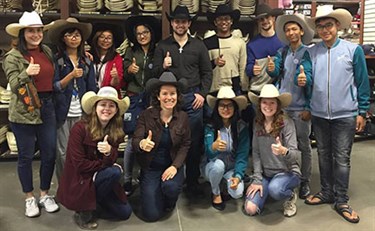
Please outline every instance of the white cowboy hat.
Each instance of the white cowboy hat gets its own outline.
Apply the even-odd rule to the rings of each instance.
[[[207,103],[211,108],[214,108],[217,100],[222,99],[229,99],[235,101],[240,111],[245,109],[247,107],[248,103],[247,104],[248,101],[246,97],[242,95],[238,96],[236,96],[234,92],[230,86],[221,86],[219,90],[217,96],[217,97],[212,96],[212,95],[206,95]]]
[[[53,43],[57,44],[60,38],[65,36],[60,34],[64,31],[65,31],[70,28],[76,28],[80,31],[82,39],[82,41],[86,41],[89,37],[91,34],[92,29],[92,25],[89,23],[84,23],[80,22],[75,18],[70,17],[66,19],[61,19],[54,21],[53,25],[49,28],[48,35],[52,43]]]
[[[5,29],[8,34],[14,37],[18,37],[19,35],[19,31],[22,29],[29,27],[43,27],[43,31],[47,30],[53,24],[43,25],[43,23],[40,17],[37,12],[34,11],[30,12],[25,11],[22,15],[19,20],[19,23],[12,23],[8,25],[7,25]]]
[[[303,44],[309,44],[312,40],[314,36],[314,30],[308,26],[308,25],[306,21],[305,15],[297,13],[299,14],[289,15],[282,15],[276,18],[276,33],[280,41],[281,41],[285,44],[289,44],[290,42],[287,38],[284,29],[285,24],[289,22],[294,22],[298,24],[302,29],[304,32],[301,39]]]
[[[291,103],[292,99],[292,97],[290,93],[284,93],[280,94],[277,88],[272,84],[267,84],[265,85],[264,85],[261,91],[259,96],[258,96],[252,92],[250,92],[249,91],[248,96],[250,100],[253,104],[258,105],[261,98],[275,98],[279,99],[282,108],[286,107]]]
[[[117,91],[113,87],[107,86],[100,88],[97,94],[95,92],[91,91],[87,92],[83,95],[82,100],[81,102],[83,111],[87,114],[89,114],[92,112],[93,108],[96,103],[97,102],[101,100],[110,100],[114,101],[117,105],[119,110],[119,114],[122,115],[125,113],[128,108],[130,104],[130,99],[127,97],[122,98],[124,99],[120,99],[119,100]]]
[[[307,20],[308,24],[311,28],[315,28],[316,26],[315,21],[321,18],[333,18],[337,20],[340,24],[340,29],[348,29],[351,27],[352,17],[351,13],[345,9],[339,9],[333,10],[333,6],[331,5],[321,5],[323,6],[318,6],[317,11],[315,17],[311,18],[312,19]]]

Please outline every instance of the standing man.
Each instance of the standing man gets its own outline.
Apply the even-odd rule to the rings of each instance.
[[[240,17],[240,10],[232,10],[230,6],[226,4],[217,6],[215,13],[208,13],[207,18],[216,28],[216,34],[203,40],[208,50],[213,70],[213,77],[210,92],[216,95],[221,86],[231,86],[237,96],[243,91],[248,91],[248,81],[245,75],[246,59],[246,45],[242,38],[232,36],[232,25],[238,21]]]
[[[311,205],[334,203],[334,208],[343,218],[352,223],[358,223],[360,219],[358,214],[350,207],[348,193],[350,169],[350,156],[355,133],[364,130],[366,113],[369,108],[369,100],[370,90],[365,58],[363,51],[360,46],[338,38],[337,32],[341,29],[350,28],[352,17],[346,9],[338,9],[334,10],[328,6],[318,7],[316,15],[309,23],[316,31],[322,41],[309,50],[312,62],[312,86],[311,109],[313,126],[318,148],[321,191],[306,199],[305,203]],[[304,78],[298,78],[298,85],[304,85],[311,80]]]
[[[200,168],[199,170],[200,159],[203,147],[203,107],[205,98],[211,86],[212,76],[212,71],[211,64],[207,49],[202,41],[192,37],[188,34],[188,30],[192,22],[195,18],[190,16],[187,7],[178,5],[171,14],[167,16],[173,31],[172,35],[159,43],[155,51],[154,60],[154,77],[158,77],[166,70],[170,71],[175,75],[177,79],[184,78],[188,80],[188,90],[183,94],[184,100],[183,110],[188,112],[191,131],[191,145],[186,160],[186,175],[187,191],[193,195],[203,195],[203,190],[198,185],[198,179],[200,175]]]
[[[266,70],[268,62],[268,56],[272,57],[276,55],[278,49],[284,46],[278,38],[275,31],[275,17],[284,13],[281,8],[271,9],[267,4],[260,4],[257,8],[254,20],[256,21],[259,33],[256,37],[247,44],[247,54],[246,75],[250,78],[249,85],[249,90],[258,95],[259,95],[260,91],[265,84],[273,82],[272,81],[271,77],[267,74]]]
[[[305,16],[301,14],[294,15],[283,15],[278,17],[276,21],[276,33],[278,37],[283,43],[288,45],[279,49],[274,59],[269,58],[267,68],[267,73],[273,78],[278,79],[278,85],[280,93],[289,92],[292,96],[292,102],[285,110],[294,123],[297,135],[298,148],[301,152],[302,161],[301,170],[302,174],[299,197],[304,200],[310,193],[309,183],[311,178],[312,162],[311,146],[309,136],[311,132],[311,115],[309,107],[309,89],[297,86],[293,82],[298,71],[302,74],[307,75],[311,78],[311,62],[304,63],[310,60],[307,51],[307,47],[303,44],[309,44],[313,38],[314,32],[307,24],[305,20]]]

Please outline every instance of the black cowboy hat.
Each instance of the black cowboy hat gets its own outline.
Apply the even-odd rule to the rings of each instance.
[[[190,15],[187,7],[185,6],[177,5],[173,12],[172,11],[170,15],[169,16],[167,12],[166,15],[169,21],[173,20],[174,19],[186,19],[190,21],[194,21],[197,17],[199,15],[196,15],[192,17]]]
[[[188,85],[188,81],[184,78],[181,78],[178,82],[175,76],[172,72],[166,71],[167,72],[163,72],[161,76],[158,78],[152,78],[147,81],[145,87],[146,92],[152,93],[154,90],[159,88],[164,85],[171,85],[175,86],[182,92],[184,92],[186,89]]]
[[[272,9],[266,4],[261,4],[256,7],[255,15],[251,16],[250,17],[255,20],[268,16],[275,16],[282,15],[283,13],[283,9],[280,8],[276,8]]]
[[[135,28],[139,25],[147,25],[152,28],[152,32],[154,36],[155,41],[153,42],[157,43],[161,38],[161,29],[160,22],[159,20],[152,16],[143,16],[140,15],[136,16],[132,16],[128,18],[125,22],[125,30],[127,38],[134,44],[137,40],[136,41]]]
[[[232,18],[234,24],[236,22],[240,19],[241,14],[240,10],[236,9],[237,10],[232,10],[232,8],[227,4],[220,4],[216,9],[214,13],[210,12],[207,13],[207,18],[209,22],[214,23],[214,21],[217,17],[221,16],[228,15]]]
[[[124,39],[124,33],[123,29],[119,26],[115,24],[101,23],[97,23],[93,24],[93,27],[91,35],[88,39],[87,41],[91,46],[93,45],[92,42],[93,36],[99,31],[110,31],[112,32],[114,41],[113,42],[116,48],[120,46],[123,43]]]

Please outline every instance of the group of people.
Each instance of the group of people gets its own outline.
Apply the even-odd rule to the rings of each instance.
[[[219,5],[214,13],[208,13],[207,18],[216,28],[216,34],[201,41],[187,33],[196,16],[191,16],[186,6],[178,6],[167,16],[173,33],[162,41],[159,21],[151,16],[130,16],[125,24],[127,38],[132,44],[121,58],[115,49],[123,40],[123,34],[113,25],[83,23],[74,18],[61,19],[45,26],[36,12],[24,12],[18,23],[9,24],[6,28],[7,33],[18,39],[17,44],[5,56],[3,67],[13,93],[9,109],[9,121],[16,138],[19,153],[18,174],[23,191],[26,195],[26,217],[40,216],[40,206],[48,212],[57,212],[59,207],[53,196],[48,194],[54,169],[59,182],[57,193],[58,202],[74,212],[74,220],[80,228],[96,229],[98,217],[108,217],[125,220],[131,216],[132,209],[126,198],[133,193],[133,166],[136,159],[140,167],[140,192],[142,217],[148,221],[156,221],[173,210],[185,183],[187,194],[195,196],[205,196],[198,179],[201,175],[211,184],[211,205],[218,210],[225,210],[225,200],[245,197],[242,213],[253,216],[261,213],[269,196],[276,200],[283,200],[284,215],[289,218],[297,213],[296,201],[298,196],[309,205],[333,203],[336,211],[349,222],[359,223],[359,216],[349,205],[348,189],[350,170],[350,155],[355,133],[364,129],[370,94],[365,58],[361,47],[339,38],[337,32],[350,26],[351,16],[347,10],[319,7],[315,17],[307,18],[302,15],[282,15],[282,10],[259,4],[254,19],[259,34],[247,43],[232,34],[232,27],[240,18],[240,12],[227,5]],[[311,149],[309,137],[312,124],[318,148],[321,191],[315,194],[310,193],[311,168]],[[41,156],[39,201],[34,195],[31,163],[35,147],[37,141]],[[125,133],[128,137],[123,166],[117,163],[118,145],[124,141]],[[244,180],[248,168],[249,156],[252,156],[252,180],[247,189]],[[42,43],[44,30],[57,48],[56,53]],[[322,41],[309,47],[315,31]],[[88,52],[84,49],[85,41],[92,47]],[[123,97],[120,90],[126,90]],[[124,183],[120,184],[123,175]]]

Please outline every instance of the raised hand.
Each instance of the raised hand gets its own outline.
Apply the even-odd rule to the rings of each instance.
[[[71,73],[74,78],[79,78],[83,76],[83,69],[81,68],[77,68],[75,67],[72,71]]]
[[[220,67],[223,67],[224,66],[226,62],[224,58],[223,60],[223,54],[220,54],[219,57],[218,56],[215,60],[215,64]]]
[[[136,61],[137,60],[133,57],[131,65],[128,67],[128,73],[135,74],[137,74],[139,70],[139,66],[137,66]]]
[[[287,148],[282,145],[279,137],[276,137],[276,143],[272,144],[271,147],[273,154],[278,155],[286,155],[288,150]]]
[[[117,70],[116,65],[117,64],[113,63],[110,73],[110,76],[113,78],[118,78],[118,74]]]
[[[111,151],[111,146],[108,142],[108,135],[106,135],[103,140],[103,141],[97,143],[97,148],[99,151],[100,152],[105,155],[109,155]]]
[[[34,61],[33,57],[30,57],[30,61],[29,65],[26,70],[27,75],[31,76],[38,75],[40,71],[40,66],[39,64],[35,64]]]
[[[164,59],[163,66],[164,69],[167,69],[172,66],[172,56],[171,58],[170,54],[168,50]]]
[[[221,139],[220,131],[218,129],[217,138],[214,142],[213,141],[212,148],[215,151],[225,151],[226,149],[226,145],[227,145],[226,141],[225,141]]]
[[[267,69],[269,72],[273,72],[275,69],[275,64],[273,60],[269,55],[268,58],[268,62]]]
[[[253,72],[254,76],[256,76],[260,74],[261,72],[261,66],[259,65],[257,60],[256,59],[253,67]]]
[[[153,131],[149,130],[148,135],[146,139],[142,139],[140,142],[140,149],[146,152],[149,152],[154,148],[155,144],[152,140],[152,132]]]
[[[307,82],[306,76],[305,74],[303,65],[300,65],[300,72],[298,76],[297,77],[298,86],[302,87],[306,86],[306,80]]]

